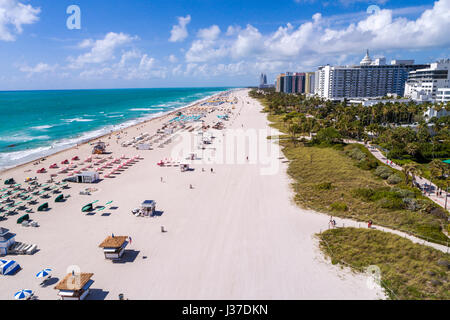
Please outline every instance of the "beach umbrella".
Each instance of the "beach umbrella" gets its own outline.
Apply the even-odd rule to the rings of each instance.
[[[41,278],[45,278],[50,276],[51,274],[52,269],[48,268],[46,268],[42,270],[36,274],[36,278],[40,279]]]
[[[19,291],[14,294],[14,298],[17,300],[21,300],[29,298],[33,293],[32,290],[26,289],[24,289]]]

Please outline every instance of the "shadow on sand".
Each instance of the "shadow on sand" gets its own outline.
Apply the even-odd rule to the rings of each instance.
[[[141,251],[131,250],[125,250],[125,251],[121,259],[119,260],[113,260],[113,263],[116,264],[133,263],[136,259],[140,252]]]
[[[59,282],[59,278],[56,277],[52,277],[48,279],[48,280],[43,283],[41,287],[44,288],[54,285]]]
[[[86,300],[105,300],[105,299],[109,293],[109,291],[105,291],[101,289],[91,289],[89,294],[86,298]]]

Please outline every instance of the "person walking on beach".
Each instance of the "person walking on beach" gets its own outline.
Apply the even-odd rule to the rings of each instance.
[[[162,184],[163,182],[163,177],[160,178],[161,182]]]
[[[211,169],[211,173],[214,173],[214,171],[212,167]]]
[[[371,229],[373,223],[372,220],[369,220],[368,224],[368,228]]]
[[[129,242],[131,246],[132,243],[132,239],[129,235],[128,239],[129,237]]]

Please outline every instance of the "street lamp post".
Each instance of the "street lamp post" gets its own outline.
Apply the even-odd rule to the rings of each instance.
[[[447,183],[446,191],[445,206],[446,211],[447,209],[447,205],[448,191],[448,181]]]

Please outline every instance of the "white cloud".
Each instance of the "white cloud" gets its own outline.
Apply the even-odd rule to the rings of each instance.
[[[32,76],[34,74],[39,74],[47,72],[51,72],[55,70],[57,67],[57,65],[51,66],[45,63],[39,62],[41,63],[39,63],[33,67],[26,65],[19,68],[20,71],[28,74],[28,76]]]
[[[25,5],[17,0],[0,0],[0,40],[7,41],[14,41],[17,34],[21,34],[23,31],[23,25],[32,24],[38,21],[39,19],[40,8],[35,8],[30,5]]]
[[[254,27],[250,25],[246,25],[248,26],[244,29],[239,31],[236,39],[233,44],[231,48],[231,53],[232,57],[237,58],[248,56],[256,53],[261,52],[263,44],[262,40],[263,38],[262,34]]]
[[[191,20],[191,16],[187,15],[186,17],[178,17],[178,24],[173,26],[171,32],[171,36],[169,40],[171,42],[177,42],[182,41],[187,38],[188,34],[187,27]]]
[[[141,58],[142,54],[141,55],[140,51],[133,49],[134,50],[124,52],[121,57],[121,59],[119,63],[118,62],[118,67],[125,67],[129,61],[134,60],[132,59],[137,59]]]
[[[89,65],[89,67],[82,70],[79,75],[81,78],[89,80],[113,79],[136,80],[134,79],[146,80],[152,78],[165,78],[167,73],[166,68],[157,64],[157,60],[145,53],[141,53],[137,48],[132,50],[123,52],[120,59],[116,59],[107,64],[93,65],[95,66]]]
[[[274,62],[284,62],[284,66],[297,61],[313,61],[318,64],[339,61],[344,61],[342,57],[349,57],[356,54],[361,55],[367,47],[373,51],[381,50],[402,49],[408,50],[449,47],[450,41],[447,32],[450,28],[450,0],[441,0],[434,3],[433,7],[424,11],[417,19],[412,20],[402,17],[395,17],[392,10],[381,10],[374,14],[362,16],[358,21],[350,23],[342,27],[333,26],[319,13],[314,14],[310,20],[303,23],[296,27],[289,23],[270,33],[263,34],[255,26],[247,25],[245,29],[234,26],[229,26],[225,36],[219,37],[220,31],[212,27],[200,30],[185,55],[186,61],[190,63],[221,63],[225,65],[239,61]]]
[[[168,62],[174,63],[178,62],[178,60],[176,56],[172,54],[173,55],[170,55],[168,59],[170,61]]]
[[[70,67],[73,68],[80,68],[87,64],[94,64],[103,63],[111,60],[115,58],[114,53],[117,48],[131,42],[138,38],[122,33],[118,33],[110,32],[103,39],[97,40],[88,39],[81,42],[78,46],[81,50],[82,49],[90,48],[90,51],[81,55],[76,58],[70,57],[69,60],[71,62]]]
[[[203,29],[200,29],[197,34],[198,37],[205,40],[210,40],[210,41],[218,39],[217,38],[221,32],[220,28],[216,25],[212,25],[211,27]]]
[[[445,48],[444,53],[448,53],[450,42],[447,32],[450,28],[450,0],[439,0],[431,7],[425,8],[413,19],[402,16],[399,12],[409,12],[408,8],[391,10],[381,10],[375,14],[359,13],[350,19],[342,20],[324,17],[319,12],[301,23],[288,23],[268,32],[260,30],[252,25],[221,27],[227,32],[222,32],[218,25],[207,26],[195,32],[195,38],[176,55],[163,56],[159,59],[150,53],[139,50],[133,42],[136,38],[122,33],[109,33],[102,39],[86,39],[78,44],[81,55],[69,58],[69,68],[77,68],[81,77],[91,79],[134,79],[145,80],[170,76],[200,77],[204,79],[220,76],[246,78],[250,74],[258,74],[262,71],[273,74],[285,71],[313,71],[316,66],[328,63],[335,64],[358,63],[367,48],[375,55],[384,51],[434,49]],[[179,19],[179,24],[173,27],[171,41],[183,41],[188,35],[186,28],[191,19],[189,15]],[[23,67],[21,71],[31,74],[37,74],[39,70],[48,70],[51,66],[43,64],[32,67]],[[413,58],[408,56],[402,57],[394,56],[393,58]],[[67,68],[57,67],[61,71],[67,71]],[[178,54],[185,56],[183,60]]]

